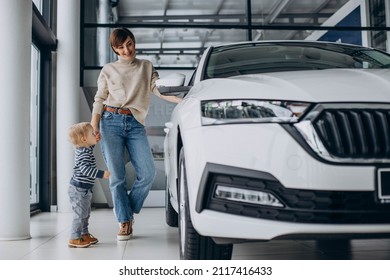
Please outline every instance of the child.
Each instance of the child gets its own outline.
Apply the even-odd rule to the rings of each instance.
[[[98,141],[94,133],[91,124],[87,122],[83,122],[72,125],[69,131],[69,138],[75,148],[75,163],[73,175],[70,181],[70,186],[68,192],[73,212],[73,220],[72,224],[71,237],[67,245],[72,248],[84,248],[97,243],[99,240],[89,233],[88,228],[90,214],[91,210],[92,188],[96,178],[103,178],[108,179],[110,175],[109,171],[100,170],[96,168],[96,162],[93,153],[94,147]]]

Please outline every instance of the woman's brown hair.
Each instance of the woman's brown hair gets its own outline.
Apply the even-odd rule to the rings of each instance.
[[[126,28],[117,28],[112,31],[110,35],[110,43],[111,47],[114,52],[114,53],[118,54],[114,49],[121,45],[129,38],[133,41],[134,45],[135,43],[135,37],[133,33],[129,30]]]

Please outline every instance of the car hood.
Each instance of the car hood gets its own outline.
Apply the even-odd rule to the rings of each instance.
[[[190,93],[190,95],[205,100],[225,98],[258,98],[284,100],[290,100],[312,102],[390,102],[390,69],[328,69],[326,70],[302,71],[279,72],[251,75],[244,75],[227,78],[206,80],[197,84]]]

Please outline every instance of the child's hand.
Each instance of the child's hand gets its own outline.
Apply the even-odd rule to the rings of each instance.
[[[104,179],[108,179],[110,175],[110,173],[107,169],[105,172],[104,170],[104,176],[103,177]]]

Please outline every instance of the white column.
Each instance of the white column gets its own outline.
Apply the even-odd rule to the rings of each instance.
[[[58,211],[63,212],[68,212],[72,210],[69,201],[67,192],[72,171],[74,158],[74,153],[73,148],[68,138],[68,130],[71,125],[80,121],[79,112],[79,106],[81,91],[79,77],[80,27],[80,0],[58,0],[57,7],[57,37],[58,41],[57,58],[57,193]]]
[[[0,37],[4,39],[0,46],[0,82],[1,88],[0,93],[1,107],[0,129],[1,133],[0,140],[0,168],[2,176],[0,183],[0,240],[17,240],[30,238],[30,206],[29,193],[30,183],[29,179],[30,173],[29,168],[30,104],[30,83],[32,28],[32,2],[28,0],[21,1],[6,1],[0,10]]]

